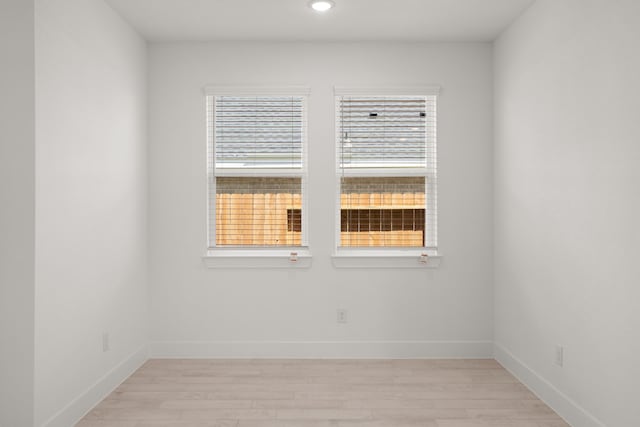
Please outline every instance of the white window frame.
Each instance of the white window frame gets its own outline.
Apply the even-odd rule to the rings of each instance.
[[[379,169],[361,169],[341,170],[339,163],[341,133],[340,128],[340,118],[338,105],[340,97],[351,96],[373,97],[378,96],[440,96],[441,87],[437,85],[424,86],[378,87],[334,87],[334,117],[335,133],[334,156],[336,168],[335,179],[336,184],[334,236],[335,241],[332,259],[333,265],[338,268],[436,268],[440,266],[442,257],[438,251],[437,242],[437,165],[433,161],[424,169],[399,168]],[[435,215],[433,221],[426,223],[425,232],[432,236],[432,244],[424,247],[401,248],[385,247],[341,247],[341,180],[343,176],[356,177],[360,176],[365,177],[371,176],[384,177],[420,176],[425,178],[427,199],[425,209]],[[436,151],[438,137],[436,133]]]
[[[308,123],[305,119],[303,129],[302,164],[301,172],[263,169],[254,169],[250,171],[235,169],[215,170],[215,129],[212,133],[207,129],[206,169],[207,173],[206,218],[207,230],[205,246],[206,250],[202,258],[207,268],[307,268],[311,266],[311,253],[308,242]],[[215,210],[215,200],[210,200],[211,195],[216,193],[216,178],[220,176],[301,177],[302,182],[302,246],[266,247],[247,247],[215,246],[215,239],[216,233],[215,226],[215,221],[210,221],[211,208]],[[254,86],[213,85],[204,87],[205,113],[205,124],[207,120],[207,98],[211,96],[299,96],[303,98],[303,113],[306,120],[308,116],[308,99],[310,95],[310,88],[305,86]],[[208,163],[212,155],[213,165]]]

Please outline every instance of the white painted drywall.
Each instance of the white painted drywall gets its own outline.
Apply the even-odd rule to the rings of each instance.
[[[492,339],[492,60],[490,44],[278,43],[220,43],[194,44],[150,44],[150,240],[151,325],[152,355],[220,356],[224,355],[301,356],[452,355],[466,347],[466,354],[491,355],[483,350]],[[334,162],[334,86],[410,85],[439,83],[443,89],[439,107],[439,240],[444,259],[439,270],[336,270],[330,263],[334,242],[335,167]],[[202,87],[209,84],[305,85],[311,88],[309,107],[309,222],[313,266],[307,270],[206,269],[201,260],[206,243],[205,113]],[[336,308],[349,309],[348,324],[336,323]],[[235,347],[231,341],[250,341]]]
[[[505,350],[549,383],[545,386],[573,401],[574,407],[561,411],[579,427],[601,423],[611,427],[634,427],[640,424],[640,363],[640,262],[640,119],[640,3],[632,0],[538,0],[495,44],[495,276],[495,339],[500,351]],[[554,365],[555,345],[564,345],[564,368]],[[579,414],[581,408],[591,415]]]
[[[20,0],[7,0],[0,2],[0,427],[31,426],[33,422],[34,282],[34,261],[35,151],[34,49],[34,6],[32,1]]]
[[[36,425],[61,423],[54,415],[85,393],[108,373],[140,349],[147,341],[146,226],[147,199],[146,152],[146,43],[102,0],[37,0],[36,5],[36,197],[36,290],[35,411]],[[102,333],[110,333],[111,351],[102,352]]]

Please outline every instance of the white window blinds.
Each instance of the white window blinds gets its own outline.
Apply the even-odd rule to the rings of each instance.
[[[209,247],[263,247],[306,246],[306,212],[304,192],[306,177],[306,96],[270,94],[245,96],[225,95],[207,95],[207,121],[209,145]]]
[[[430,161],[435,163],[435,137],[436,133],[435,96],[407,96],[363,97],[343,96],[338,98],[339,127],[340,131],[339,156],[340,167],[344,169],[359,168],[427,168]]]
[[[250,97],[218,96],[215,100],[215,153],[216,169],[235,168],[261,169],[266,168],[302,168],[302,147],[305,127],[303,109],[304,99],[300,97],[272,97],[268,96]]]

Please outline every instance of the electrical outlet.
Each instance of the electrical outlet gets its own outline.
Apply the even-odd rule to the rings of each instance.
[[[102,344],[103,352],[106,352],[110,350],[110,345],[109,338],[110,338],[108,333],[103,333],[102,338]]]
[[[337,323],[347,323],[347,310],[345,309],[338,309],[337,312]]]
[[[564,356],[564,351],[563,346],[559,345],[557,345],[555,351],[555,364],[558,366],[562,367],[564,362],[563,360]]]

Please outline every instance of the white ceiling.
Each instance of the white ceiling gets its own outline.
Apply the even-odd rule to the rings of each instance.
[[[535,0],[335,0],[336,7],[323,15],[313,11],[308,5],[308,0],[105,0],[140,32],[149,41],[265,40],[264,41],[432,41],[448,42],[469,41],[491,41]]]

